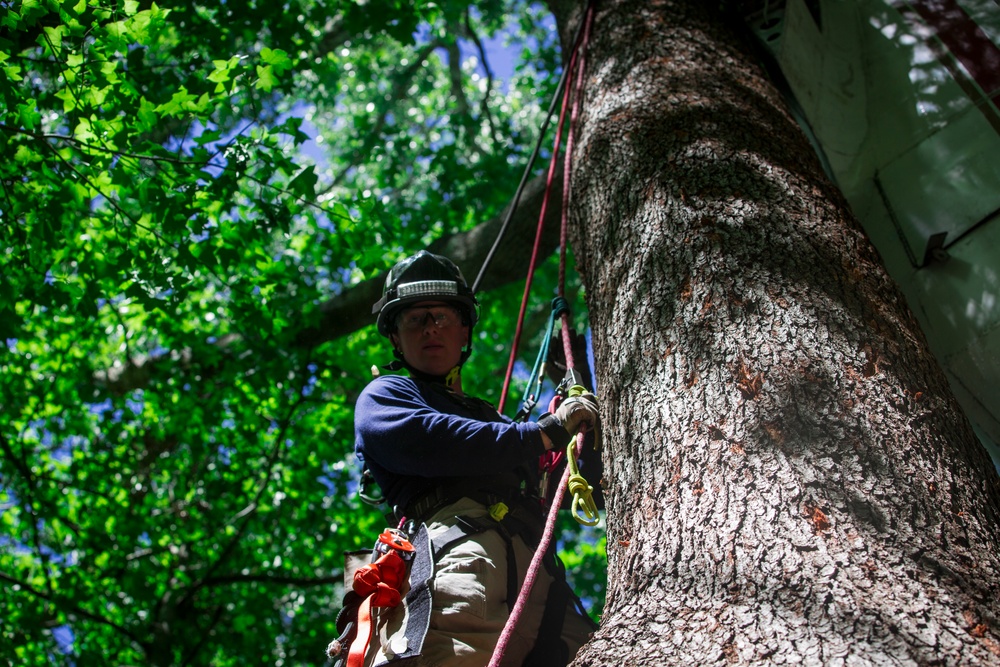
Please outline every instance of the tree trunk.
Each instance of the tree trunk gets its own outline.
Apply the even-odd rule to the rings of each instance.
[[[1000,486],[991,464],[963,416],[902,297],[777,94],[732,31],[700,1],[606,0],[599,3],[587,63],[586,91],[574,157],[571,218],[575,253],[587,292],[604,421],[609,573],[607,606],[601,627],[575,665],[737,664],[755,662],[823,664],[1000,664]],[[576,30],[580,3],[552,2],[564,40]]]

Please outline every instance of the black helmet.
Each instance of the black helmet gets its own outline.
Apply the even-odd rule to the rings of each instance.
[[[373,307],[372,312],[378,314],[377,327],[380,334],[386,336],[395,331],[395,319],[398,313],[412,303],[429,300],[438,300],[456,305],[462,312],[471,330],[478,319],[478,304],[459,268],[448,258],[423,250],[398,262],[388,273],[382,297]]]

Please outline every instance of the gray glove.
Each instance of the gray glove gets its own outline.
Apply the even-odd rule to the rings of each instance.
[[[571,437],[575,436],[579,430],[581,425],[586,425],[588,429],[596,431],[599,426],[599,411],[596,396],[589,391],[581,395],[568,398],[561,403],[555,412],[555,416]]]

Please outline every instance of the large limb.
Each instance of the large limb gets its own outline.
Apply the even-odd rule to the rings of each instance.
[[[481,283],[481,290],[488,290],[525,278],[545,189],[545,174],[528,181],[518,207],[513,216],[506,236],[495,254]],[[381,296],[385,275],[381,274],[350,287],[321,305],[319,321],[313,325],[303,327],[296,340],[300,345],[310,347],[344,336],[374,322],[370,308]],[[458,264],[471,284],[479,272],[503,222],[506,212],[468,231],[443,237],[427,248],[433,252],[446,255]],[[557,178],[550,195],[540,253],[544,257],[554,251],[559,241],[558,225],[561,178]]]
[[[340,338],[375,322],[370,308],[381,296],[386,274],[381,274],[347,288],[321,305],[318,318],[307,323],[303,316],[300,332],[294,339],[299,346],[307,348]],[[482,280],[480,288],[487,291],[525,277],[545,190],[545,174],[528,181],[507,233]],[[449,257],[459,265],[471,283],[478,274],[499,232],[507,210],[503,214],[482,223],[471,230],[440,238],[428,249]],[[193,363],[192,350],[182,350],[147,357],[131,358],[122,366],[97,374],[95,383],[117,395],[123,395],[135,389],[144,387],[163,365]],[[543,235],[540,245],[540,256],[547,256],[555,250],[559,241],[558,221],[562,179],[557,175],[549,198]],[[217,347],[224,352],[237,338],[234,334],[219,339]]]

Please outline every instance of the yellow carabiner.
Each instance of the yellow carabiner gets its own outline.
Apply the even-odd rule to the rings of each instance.
[[[573,496],[571,508],[574,517],[578,523],[591,527],[597,525],[600,519],[596,505],[592,497],[593,488],[580,473],[576,460],[577,442],[582,446],[583,433],[582,432],[567,445],[566,455],[570,473],[567,484],[568,490]]]

